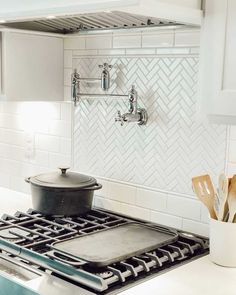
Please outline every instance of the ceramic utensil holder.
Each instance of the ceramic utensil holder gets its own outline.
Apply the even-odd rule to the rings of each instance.
[[[231,223],[219,221],[214,219],[210,219],[210,257],[211,261],[219,265],[227,267],[236,267],[236,223]]]

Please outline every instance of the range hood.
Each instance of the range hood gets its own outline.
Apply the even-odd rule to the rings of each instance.
[[[114,0],[110,1],[106,0],[87,0],[86,2],[82,0],[68,0],[67,1],[60,0],[60,6],[41,7],[41,9],[33,10],[33,5],[31,10],[29,10],[18,7],[18,11],[10,12],[0,13],[0,22],[4,23],[4,27],[16,29],[30,30],[64,34],[73,33],[80,31],[112,29],[149,27],[178,26],[200,26],[202,14],[201,7],[201,1],[197,0],[131,0]],[[48,4],[52,4],[53,0],[49,0]],[[65,2],[63,6],[61,2]],[[1,7],[1,0],[0,1],[0,9]]]

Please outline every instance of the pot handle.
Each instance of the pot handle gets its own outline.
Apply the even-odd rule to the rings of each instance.
[[[54,250],[47,252],[46,254],[49,258],[56,259],[56,260],[64,263],[69,264],[73,266],[82,266],[86,264],[87,264],[87,262],[82,260],[71,258],[71,257],[66,255],[63,253],[57,252]],[[58,254],[65,257],[65,259],[62,258],[57,255]],[[73,262],[66,259],[68,257],[70,259],[74,260]]]
[[[30,183],[30,178],[32,177],[27,177],[26,179],[25,177],[25,182]]]
[[[98,183],[94,184],[94,186],[87,187],[80,189],[83,190],[98,190],[102,188],[102,185]]]

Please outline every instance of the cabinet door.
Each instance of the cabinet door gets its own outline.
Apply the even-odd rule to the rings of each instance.
[[[206,113],[212,121],[216,122],[225,123],[236,124],[236,42],[236,0],[206,0],[206,12],[202,32],[201,52],[200,61],[201,65],[200,70],[201,89],[200,96]]]
[[[12,100],[16,101],[20,100],[27,101],[32,101],[36,100],[43,101],[55,101],[63,99],[63,39],[59,37],[46,36],[37,34],[31,34],[11,32],[2,32],[2,92],[6,97],[7,100]]]

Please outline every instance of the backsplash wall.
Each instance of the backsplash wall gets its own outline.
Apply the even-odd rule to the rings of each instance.
[[[29,185],[25,183],[24,178],[47,171],[51,171],[62,165],[71,165],[71,103],[27,102],[0,102],[0,186],[12,189],[17,191],[29,193],[30,189]]]
[[[209,173],[215,178],[221,172],[225,170],[227,145],[227,127],[197,122],[196,109],[197,99],[196,95],[198,66],[199,31],[172,31],[168,30],[133,33],[118,33],[99,35],[84,35],[65,39],[65,97],[68,98],[70,91],[70,77],[72,70],[76,68],[82,77],[99,77],[101,71],[97,65],[107,62],[113,65],[111,72],[112,85],[109,93],[127,94],[132,84],[136,86],[139,96],[139,106],[147,109],[149,117],[147,126],[138,126],[134,124],[128,124],[122,127],[114,121],[117,111],[127,112],[127,99],[114,99],[110,98],[96,99],[82,99],[75,111],[74,134],[74,168],[79,171],[99,177],[104,186],[103,190],[97,193],[96,205],[100,207],[195,232],[207,234],[208,229],[207,225],[208,219],[206,211],[193,194],[191,187],[191,177],[198,174]],[[102,93],[99,83],[83,83],[82,92],[95,93]]]
[[[117,110],[127,111],[127,99],[119,99],[82,100],[76,109],[68,102],[48,103],[0,102],[0,186],[6,187],[23,192],[29,192],[29,187],[24,181],[24,177],[49,170],[53,170],[60,165],[70,165],[73,157],[76,170],[96,175],[103,185],[103,189],[98,191],[94,202],[97,206],[125,214],[203,234],[208,234],[208,213],[191,192],[191,176],[205,172],[210,173],[216,181],[216,175],[226,169],[230,175],[236,171],[236,128],[197,122],[195,109],[197,100],[196,96],[199,42],[199,31],[159,31],[152,30],[144,32],[120,33],[76,36],[65,39],[65,98],[70,100],[70,75],[74,67],[78,67],[79,72],[84,75],[99,77],[100,73],[97,66],[106,61],[115,66],[111,71],[112,81],[111,91],[115,93],[127,93],[132,83],[135,84],[140,97],[139,104],[148,109],[149,121],[147,127],[140,127],[132,124],[122,127],[114,121]],[[83,91],[100,92],[99,84],[86,84]],[[72,132],[74,141],[72,154],[71,149]],[[70,117],[74,111],[76,116]]]

